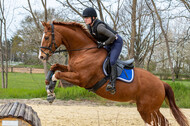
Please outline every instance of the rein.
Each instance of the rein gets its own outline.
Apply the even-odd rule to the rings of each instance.
[[[48,58],[49,54],[44,52],[42,49],[47,49],[52,53],[54,54],[55,53],[67,52],[72,51],[78,51],[85,50],[94,49],[98,47],[96,46],[97,47],[84,48],[78,49],[66,50],[68,49],[60,50],[60,49],[56,51],[53,51],[52,48],[53,44],[55,46],[55,50],[58,48],[56,43],[55,42],[54,29],[54,25],[52,24],[50,24],[51,26],[52,31],[51,29],[52,38],[51,43],[48,47],[41,46],[40,49]]]
[[[87,50],[96,48],[98,47],[91,47],[89,48],[83,48],[79,49],[67,50],[68,49],[60,50],[60,49],[54,52],[55,53],[67,52],[72,51],[76,51]]]

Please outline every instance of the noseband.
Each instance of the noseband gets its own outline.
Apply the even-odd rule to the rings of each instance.
[[[53,24],[49,24],[51,25],[51,30],[52,38],[51,43],[48,47],[42,46],[40,48],[41,52],[43,52],[48,58],[49,54],[50,53],[46,53],[41,49],[46,49],[50,51],[51,53],[55,53],[56,52],[52,50],[52,46],[54,45],[55,49],[55,51],[58,47],[56,43],[55,42],[54,29],[54,25]]]

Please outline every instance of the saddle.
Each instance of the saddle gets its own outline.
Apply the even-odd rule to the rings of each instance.
[[[134,76],[134,72],[133,67],[134,69],[133,61],[134,63],[134,58],[132,59],[124,61],[119,60],[118,59],[116,63],[117,65],[117,79],[121,80],[125,82],[131,82],[133,80]],[[109,76],[111,72],[110,68],[109,57],[107,57],[104,62],[103,65],[103,71],[105,75],[105,76]]]

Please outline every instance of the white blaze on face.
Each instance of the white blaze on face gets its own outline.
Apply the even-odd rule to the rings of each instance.
[[[41,47],[42,45],[43,40],[45,35],[45,34],[44,32],[41,40]],[[39,54],[38,58],[40,59],[41,54],[41,50],[39,50]]]

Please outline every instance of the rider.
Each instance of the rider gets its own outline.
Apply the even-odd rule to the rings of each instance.
[[[123,42],[122,38],[118,35],[116,31],[115,31],[111,28],[105,23],[97,18],[97,14],[94,8],[90,7],[87,7],[83,12],[83,14],[84,20],[88,27],[88,29],[93,37],[97,40],[98,48],[106,47],[104,48],[109,52],[110,56],[111,74],[110,78],[110,82],[107,85],[106,90],[112,92],[110,93],[114,94],[116,90],[115,87],[115,83],[117,75],[117,67],[116,62],[120,54],[122,48]]]

